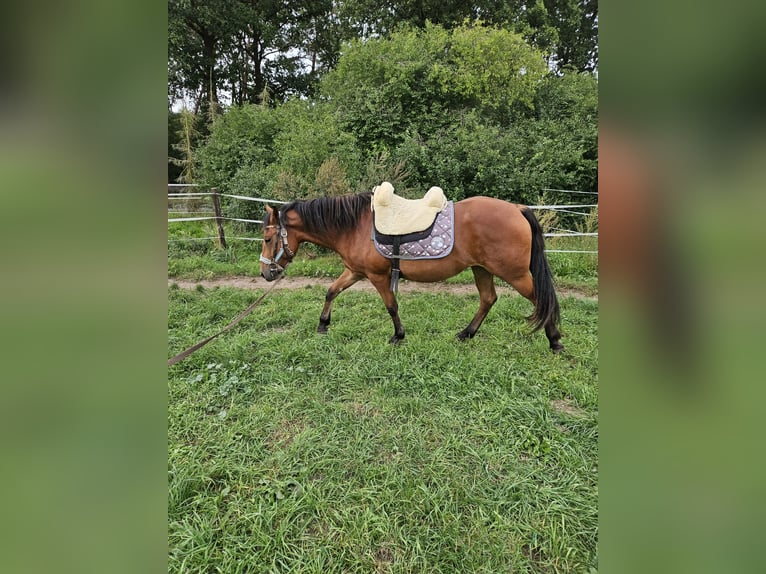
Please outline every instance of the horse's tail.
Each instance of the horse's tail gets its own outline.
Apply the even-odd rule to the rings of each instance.
[[[543,231],[537,219],[529,207],[522,207],[521,212],[530,225],[532,232],[530,270],[533,279],[535,302],[535,310],[527,319],[534,325],[533,332],[550,323],[557,327],[560,320],[560,312],[559,305],[550,268],[545,253]]]

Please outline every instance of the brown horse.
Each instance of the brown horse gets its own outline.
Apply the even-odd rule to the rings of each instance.
[[[493,278],[496,274],[534,304],[534,312],[528,318],[536,331],[543,327],[554,354],[563,350],[559,328],[559,306],[545,252],[542,230],[532,211],[527,207],[487,197],[473,197],[454,203],[455,240],[452,252],[444,258],[400,262],[401,277],[418,282],[434,282],[444,280],[470,267],[480,296],[479,309],[467,327],[456,335],[461,341],[474,336],[497,298]],[[371,239],[372,224],[371,193],[337,197],[326,197],[289,203],[277,211],[267,206],[261,260],[261,275],[268,281],[273,281],[282,274],[302,243],[306,241],[334,250],[341,258],[346,268],[328,290],[318,326],[318,333],[326,333],[331,320],[332,303],[341,292],[365,277],[375,286],[392,318],[395,330],[390,342],[396,344],[404,338],[405,332],[399,317],[395,295],[390,288],[392,262],[378,253]]]

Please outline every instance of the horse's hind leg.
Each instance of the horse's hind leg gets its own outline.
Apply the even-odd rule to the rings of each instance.
[[[492,274],[481,266],[473,266],[472,269],[475,283],[480,295],[480,305],[474,317],[467,327],[457,334],[457,338],[462,341],[466,339],[471,338],[475,335],[489,311],[496,301],[497,297]]]
[[[360,280],[363,276],[355,273],[346,268],[343,272],[332,284],[329,288],[326,295],[324,308],[320,316],[317,332],[323,334],[327,333],[331,318],[332,304],[334,300],[341,292]]]
[[[536,302],[534,294],[534,286],[532,278],[528,273],[511,280],[505,280],[523,296],[529,300],[534,306]],[[554,353],[558,353],[563,350],[564,346],[560,343],[561,335],[560,331],[552,321],[548,321],[544,326],[546,335],[549,341],[549,346]]]

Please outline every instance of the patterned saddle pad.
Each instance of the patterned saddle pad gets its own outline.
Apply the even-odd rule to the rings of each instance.
[[[376,250],[385,257],[390,259],[394,257],[404,260],[431,259],[443,258],[450,254],[454,245],[454,205],[452,201],[448,201],[445,207],[438,214],[431,227],[421,232],[404,235],[382,235],[373,224],[372,237]],[[399,253],[395,256],[394,245],[399,242]]]

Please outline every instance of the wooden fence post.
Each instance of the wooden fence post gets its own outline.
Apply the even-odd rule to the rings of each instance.
[[[220,204],[219,193],[216,187],[211,189],[213,196],[212,194],[214,208],[215,212],[218,231],[219,238],[221,245],[224,249],[227,247],[226,244],[222,222],[222,216]]]

